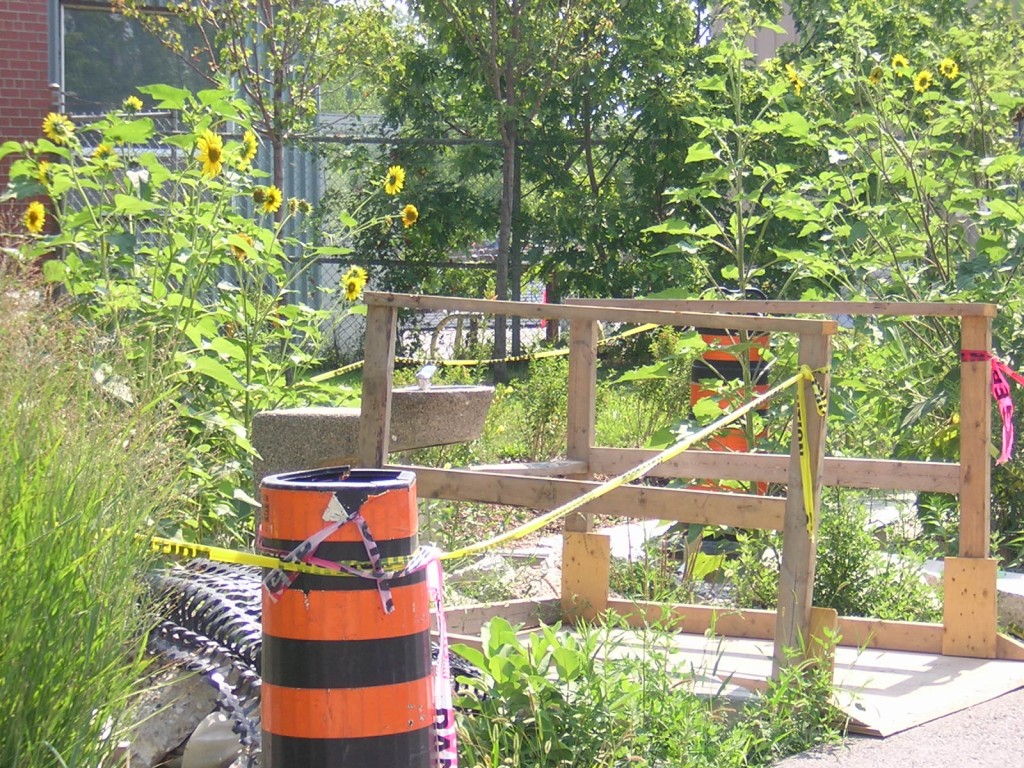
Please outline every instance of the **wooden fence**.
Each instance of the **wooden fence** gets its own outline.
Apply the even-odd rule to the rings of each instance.
[[[962,656],[1024,660],[1024,645],[996,632],[996,561],[989,557],[990,415],[989,362],[961,362],[960,457],[958,462],[899,461],[824,456],[827,420],[808,407],[807,419],[813,511],[809,525],[805,512],[797,428],[793,432],[789,454],[751,454],[690,450],[650,471],[653,477],[722,479],[787,484],[786,498],[634,485],[621,486],[564,519],[561,617],[568,620],[590,620],[608,609],[618,612],[633,624],[670,621],[679,631],[703,633],[710,627],[722,635],[774,639],[773,673],[814,653],[813,639],[829,629],[839,634],[841,644]],[[796,334],[799,365],[808,365],[827,394],[835,320],[807,319],[796,315],[940,316],[960,319],[962,349],[990,352],[993,305],[975,304],[742,301],[581,300],[555,305],[367,292],[367,328],[358,460],[361,466],[384,466],[388,460],[391,389],[399,308],[566,320],[569,324],[568,435],[565,459],[534,463],[448,469],[415,466],[419,496],[552,510],[597,486],[592,477],[620,473],[655,455],[656,451],[602,447],[595,444],[595,421],[598,321]],[[945,559],[943,624],[887,621],[836,616],[834,611],[813,607],[816,531],[822,486],[952,492],[960,499],[959,557]],[[783,540],[777,611],[726,609],[608,599],[609,540],[591,531],[594,514],[782,531]]]

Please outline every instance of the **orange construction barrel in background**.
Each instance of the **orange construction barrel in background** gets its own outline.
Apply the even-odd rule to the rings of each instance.
[[[394,609],[386,614],[376,580],[347,575],[336,576],[301,574],[275,599],[264,590],[261,673],[262,761],[263,768],[429,768],[436,762],[430,633],[430,602],[425,568],[388,582]],[[418,518],[414,473],[405,471],[336,468],[276,475],[263,479],[260,545],[268,551],[290,552],[329,524],[323,516],[333,500],[350,513],[358,509],[382,558],[410,558],[418,548]],[[319,559],[349,563],[362,570],[373,570],[357,522],[349,521],[332,533],[314,552]]]
[[[718,397],[719,406],[724,409],[737,406],[768,390],[768,366],[762,355],[769,342],[768,334],[752,334],[745,345],[741,336],[735,332],[704,329],[697,329],[708,347],[693,364],[691,370],[690,397],[691,410],[698,401],[708,397]],[[745,430],[735,427],[726,427],[708,439],[707,446],[709,450],[728,452],[746,452],[750,450]],[[721,396],[702,382],[707,380],[730,381],[743,381],[743,362],[740,355],[745,356],[753,391],[732,399]],[[714,483],[705,483],[695,487],[712,489],[720,487]],[[758,483],[758,493],[767,493],[767,484]],[[757,410],[763,411],[767,409],[766,403]]]

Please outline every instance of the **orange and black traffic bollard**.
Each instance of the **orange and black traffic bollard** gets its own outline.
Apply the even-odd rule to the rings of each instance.
[[[263,768],[383,768],[388,767],[427,768],[436,762],[430,633],[430,600],[425,568],[387,582],[394,608],[386,613],[377,581],[350,575],[328,576],[301,574],[276,598],[265,590],[263,600],[262,690]],[[265,477],[261,487],[263,506],[259,544],[268,551],[291,552],[328,525],[327,507],[360,515],[373,539],[368,543],[355,521],[345,522],[315,548],[316,557],[371,571],[373,566],[372,548],[386,562],[405,562],[418,550],[418,521],[414,473],[405,471],[335,468]]]

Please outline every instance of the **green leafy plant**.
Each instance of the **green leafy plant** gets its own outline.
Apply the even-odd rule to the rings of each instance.
[[[494,618],[483,628],[481,650],[458,644],[454,649],[480,673],[480,678],[460,677],[469,690],[455,701],[464,713],[458,720],[460,760],[472,766],[555,766],[682,765],[706,768],[722,766],[766,765],[781,756],[836,737],[839,729],[828,702],[832,691],[828,676],[798,665],[770,685],[766,695],[739,711],[722,701],[697,697],[690,687],[691,674],[672,658],[672,635],[652,628],[631,633],[613,622],[570,631],[555,625],[521,634],[504,619]],[[808,718],[804,707],[812,707],[816,714]]]
[[[252,500],[250,427],[256,411],[313,402],[343,402],[354,394],[308,380],[326,313],[297,302],[294,287],[320,256],[349,254],[348,245],[306,247],[304,225],[312,206],[305,200],[286,199],[276,186],[263,184],[252,165],[260,145],[248,126],[249,107],[226,90],[210,90],[195,94],[165,85],[141,89],[160,109],[177,111],[188,128],[183,134],[159,136],[153,118],[134,114],[141,102],[127,100],[125,109],[78,128],[64,115],[50,114],[43,126],[44,137],[24,145],[9,141],[0,148],[0,156],[14,155],[8,199],[48,195],[51,208],[34,201],[25,208],[24,224],[34,238],[21,248],[25,261],[58,254],[42,264],[47,279],[64,290],[76,311],[102,331],[133,365],[121,393],[130,400],[136,387],[164,389],[178,416],[178,432],[190,445],[191,505],[164,524],[171,529],[190,529],[190,534],[246,541]],[[342,280],[342,311],[352,311],[368,276],[360,267],[352,267]],[[392,224],[401,213],[361,223],[346,213],[342,222],[350,234],[366,226]],[[389,187],[394,170],[378,187]]]

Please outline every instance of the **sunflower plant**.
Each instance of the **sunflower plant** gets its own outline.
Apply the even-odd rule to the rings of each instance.
[[[310,246],[311,203],[294,198],[289,200],[252,165],[261,148],[249,124],[249,106],[224,89],[193,94],[166,85],[140,88],[160,109],[178,110],[187,129],[178,135],[160,136],[151,118],[137,115],[131,105],[84,126],[56,112],[46,117],[37,141],[0,145],[0,157],[14,156],[6,199],[27,201],[20,218],[28,237],[20,255],[28,262],[41,262],[45,277],[132,362],[132,369],[119,373],[130,385],[116,390],[125,399],[154,381],[168,394],[161,405],[172,410],[189,449],[186,459],[192,481],[191,499],[181,517],[168,523],[169,533],[188,527],[190,534],[224,541],[246,539],[252,497],[250,428],[255,412],[283,406],[342,402],[356,394],[310,381],[307,372],[320,365],[316,353],[327,314],[297,301],[293,286],[319,257],[350,254],[346,245]],[[347,311],[355,311],[368,274],[354,265],[340,287]],[[390,170],[388,183],[400,189],[402,180]]]

